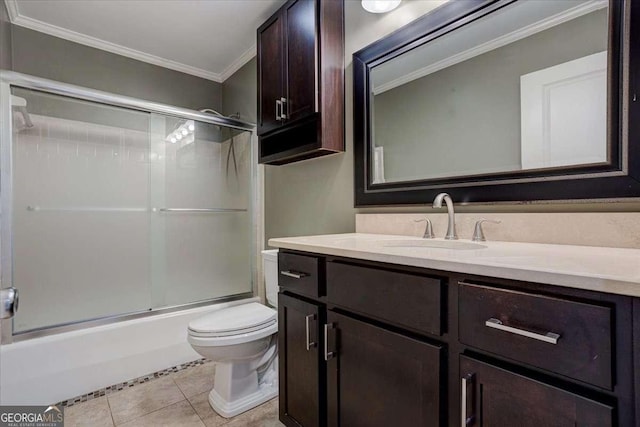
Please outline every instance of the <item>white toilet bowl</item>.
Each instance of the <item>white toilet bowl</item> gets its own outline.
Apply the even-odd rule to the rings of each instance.
[[[214,311],[189,323],[188,332],[188,341],[197,353],[216,363],[214,386],[209,395],[209,402],[212,408],[223,417],[232,417],[255,407],[273,398],[278,395],[277,348],[277,311],[260,303],[248,303]],[[263,251],[268,300],[273,306],[277,305],[277,272],[271,264],[277,265],[277,251]]]

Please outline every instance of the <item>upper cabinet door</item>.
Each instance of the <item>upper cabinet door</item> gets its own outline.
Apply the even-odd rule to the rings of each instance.
[[[258,111],[259,163],[275,165],[285,164],[344,151],[344,0],[288,0],[258,31]]]
[[[317,91],[316,74],[317,67],[316,60],[316,8],[314,0],[298,0],[288,5],[284,10],[287,45],[286,52],[286,70],[287,92],[284,107],[285,121],[295,121],[317,111],[316,95]]]
[[[282,124],[282,99],[284,95],[283,80],[284,47],[283,42],[283,22],[282,15],[276,14],[258,29],[257,57],[258,65],[258,133],[262,134],[276,128]]]

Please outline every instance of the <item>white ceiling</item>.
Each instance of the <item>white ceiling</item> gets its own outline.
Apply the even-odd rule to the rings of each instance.
[[[256,29],[283,4],[285,0],[54,0],[41,1],[5,0],[12,22],[17,25],[157,65],[220,82],[226,79],[255,55]]]

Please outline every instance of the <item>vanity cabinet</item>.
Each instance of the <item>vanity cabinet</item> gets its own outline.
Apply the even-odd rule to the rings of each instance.
[[[442,346],[428,343],[330,310],[327,317],[327,370],[328,426],[373,427],[404,426],[440,426],[441,357],[443,352]]]
[[[612,390],[613,382],[612,340],[613,336],[612,307],[544,295],[469,283],[459,283],[459,339],[462,343],[566,376],[573,379]]]
[[[279,165],[336,152],[344,151],[344,0],[290,0],[257,30],[258,96],[258,126],[260,163]]]
[[[465,356],[460,356],[462,407],[461,419],[466,420],[465,426],[480,426],[557,427],[611,427],[613,423],[613,407],[562,389]]]
[[[281,249],[279,253],[279,282],[280,420],[287,426],[345,426],[349,427],[408,426],[579,427],[638,426],[635,407],[640,396],[640,379],[638,351],[640,332],[640,299],[566,287],[463,274],[328,255]]]
[[[279,389],[280,404],[279,408],[281,421],[289,426],[301,426],[318,427],[324,425],[324,389],[321,385],[321,379],[324,386],[324,361],[321,357],[320,334],[320,325],[324,324],[325,314],[324,309],[318,304],[304,301],[281,293],[278,298],[279,346],[279,362],[280,382]]]

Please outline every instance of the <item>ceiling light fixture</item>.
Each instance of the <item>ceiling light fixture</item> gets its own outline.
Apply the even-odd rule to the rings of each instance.
[[[374,13],[385,13],[390,11],[396,8],[401,2],[401,0],[362,0],[361,4],[364,9],[369,12]]]

